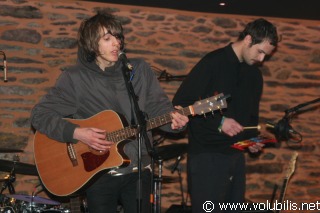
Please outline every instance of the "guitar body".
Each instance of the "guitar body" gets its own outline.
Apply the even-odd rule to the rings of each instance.
[[[74,165],[71,161],[69,156],[67,143],[62,143],[49,138],[45,135],[39,132],[36,132],[34,140],[34,149],[35,163],[41,179],[44,185],[49,192],[55,195],[61,196],[65,196],[73,194],[79,190],[93,178],[96,174],[109,169],[116,168],[129,165],[130,161],[123,151],[124,141],[115,143],[110,149],[109,152],[102,154],[90,149],[87,145],[79,141],[78,143],[72,145],[75,154],[77,165]],[[81,127],[94,127],[106,130],[108,133],[123,128],[123,124],[118,114],[110,110],[105,110],[87,119],[78,120],[70,119],[65,119],[71,122],[77,124]]]

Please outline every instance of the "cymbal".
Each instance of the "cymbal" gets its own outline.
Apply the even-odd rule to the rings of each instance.
[[[26,195],[16,194],[9,194],[5,197],[13,198],[17,200],[25,201],[31,203],[43,204],[50,205],[60,205],[60,203],[56,201],[41,197],[35,196]]]
[[[32,175],[37,176],[38,174],[37,170],[35,165],[24,163],[19,162],[15,161],[12,161],[0,159],[0,171],[11,172],[14,166],[15,172],[15,173],[27,175]]]
[[[163,183],[174,183],[179,182],[179,177],[163,176],[161,178],[156,176],[154,176],[154,181],[158,181],[157,182],[161,181]]]
[[[162,177],[162,183],[174,183],[179,182],[179,178],[177,177],[163,176]]]
[[[167,160],[175,158],[187,152],[187,146],[189,146],[185,143],[181,143],[183,144],[175,144],[167,145],[156,147],[155,148],[156,154],[158,154],[158,155],[157,159]]]
[[[12,153],[23,152],[23,150],[14,149],[4,148],[0,148],[0,153]]]

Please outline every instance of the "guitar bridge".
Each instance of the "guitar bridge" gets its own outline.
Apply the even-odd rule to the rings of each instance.
[[[76,155],[73,144],[71,143],[67,143],[67,151],[69,158],[71,162],[74,167],[77,166],[78,166],[77,156]]]

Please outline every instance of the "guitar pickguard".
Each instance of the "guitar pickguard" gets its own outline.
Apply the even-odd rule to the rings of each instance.
[[[96,155],[90,152],[86,152],[82,154],[81,155],[83,161],[84,167],[84,169],[88,172],[90,172],[94,170],[100,166],[108,159],[110,153],[109,151],[102,155]]]

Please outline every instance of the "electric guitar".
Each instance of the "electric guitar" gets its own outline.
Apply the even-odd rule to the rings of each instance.
[[[78,125],[81,127],[94,127],[106,130],[106,140],[115,142],[107,152],[101,152],[93,149],[87,145],[81,142],[75,143],[63,143],[49,138],[40,132],[36,132],[34,138],[34,153],[35,163],[41,180],[43,184],[50,193],[59,196],[67,196],[75,193],[79,191],[95,177],[99,173],[113,169],[127,166],[130,164],[130,160],[125,154],[123,149],[127,139],[134,138],[138,132],[135,126],[130,126],[124,127],[123,123],[119,115],[115,112],[111,110],[105,110],[87,119],[74,119],[64,118],[70,122]],[[215,96],[195,102],[194,104],[176,111],[186,116],[193,115],[205,115],[205,113],[225,108],[227,107],[226,99],[230,96],[224,96],[222,93]],[[150,119],[146,121],[146,129],[149,130],[166,124],[171,122],[171,112],[167,114]]]
[[[282,189],[281,190],[279,199],[279,203],[283,203],[284,202],[285,194],[289,180],[293,174],[295,170],[295,166],[297,157],[298,157],[298,153],[296,152],[294,152],[289,163],[289,165],[287,169],[287,173],[283,181]],[[276,213],[280,213],[281,210],[277,210]]]

